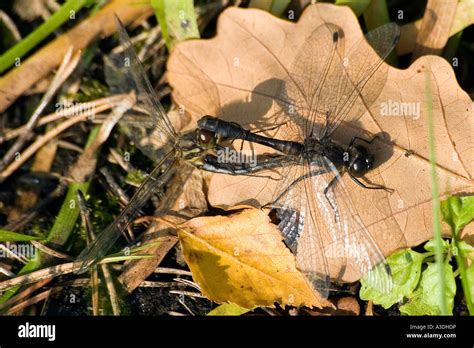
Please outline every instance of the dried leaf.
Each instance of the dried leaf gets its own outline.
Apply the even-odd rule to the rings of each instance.
[[[431,184],[429,174],[429,163],[426,93],[427,82],[431,84],[439,186],[442,195],[474,192],[474,165],[473,108],[470,98],[458,85],[451,66],[442,58],[424,55],[404,71],[383,65],[388,70],[387,81],[379,96],[368,110],[360,100],[356,102],[361,111],[359,119],[340,126],[333,137],[345,145],[355,136],[370,138],[376,134],[383,134],[382,139],[375,141],[370,150],[376,156],[376,167],[365,177],[371,182],[395,189],[393,194],[376,190],[366,190],[356,185],[346,174],[342,177],[362,220],[386,256],[399,249],[414,246],[432,238]],[[210,114],[248,126],[252,129],[275,125],[275,117],[283,111],[275,101],[280,89],[280,81],[287,75],[296,54],[304,45],[305,39],[323,22],[332,22],[344,30],[346,47],[350,48],[357,42],[362,34],[357,20],[349,9],[325,4],[317,4],[308,7],[296,24],[281,20],[258,10],[227,9],[221,16],[218,23],[218,35],[210,40],[198,40],[183,43],[177,46],[168,63],[168,78],[174,90],[174,98],[196,119],[203,114]],[[225,175],[213,175],[210,181],[208,197],[211,205],[226,209],[247,205],[260,207],[271,201],[271,195],[278,182],[259,177],[233,177]],[[342,280],[354,282],[359,277],[354,264],[344,268],[339,259],[329,259],[330,276],[337,277],[342,272]],[[266,134],[285,139],[287,125],[281,125],[277,130]],[[312,51],[316,53],[329,47],[311,47]],[[463,233],[473,233],[474,226],[467,226]]]
[[[252,209],[230,216],[200,217],[191,220],[178,230],[178,234],[186,261],[192,272],[194,280],[199,284],[204,295],[218,303],[233,303],[245,308],[252,308],[256,306],[274,306],[275,302],[285,305],[316,307],[331,306],[325,299],[319,298],[303,275],[296,269],[294,257],[282,241],[282,238],[276,226],[270,223],[268,216],[262,210]]]
[[[340,298],[337,302],[337,307],[338,313],[336,314],[343,315],[354,315],[358,316],[360,313],[360,306],[356,298],[354,297],[342,297],[344,298]]]

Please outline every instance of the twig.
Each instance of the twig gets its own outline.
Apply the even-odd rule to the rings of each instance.
[[[91,285],[92,289],[92,295],[91,293],[92,301],[92,310],[93,316],[98,316],[99,314],[99,278],[98,274],[97,267],[96,265],[93,265],[91,269],[90,276],[87,286]]]
[[[169,292],[170,294],[174,294],[186,296],[198,298],[206,298],[205,296],[200,293],[196,292],[185,291],[177,290],[170,290]]]
[[[121,313],[119,304],[118,297],[112,278],[111,274],[107,265],[103,264],[101,266],[105,281],[106,281],[106,285],[109,293],[110,301],[114,315],[120,315]]]
[[[192,274],[191,272],[178,269],[169,268],[163,267],[157,267],[154,272],[154,273],[171,274],[184,275],[188,276],[192,276]]]
[[[167,282],[149,281],[144,281],[138,285],[140,286],[138,287],[149,287],[153,288],[160,287],[175,287],[177,284],[174,282]]]
[[[67,52],[61,64],[59,69],[47,91],[43,96],[38,106],[23,129],[21,134],[13,145],[9,149],[0,162],[0,170],[3,170],[12,160],[17,152],[19,152],[29,137],[30,132],[34,129],[39,117],[52,98],[59,88],[69,76],[78,64],[80,57],[80,51],[78,51],[72,56],[74,48],[70,47]]]
[[[112,192],[114,194],[119,198],[120,203],[124,206],[126,206],[129,202],[130,198],[116,182],[108,169],[104,167],[102,167],[99,171],[104,177],[106,181],[109,186],[109,188]]]
[[[0,273],[5,275],[10,278],[17,276],[12,272],[5,268],[1,266],[0,267]]]
[[[38,289],[40,289],[51,281],[51,279],[45,279],[41,281],[34,284],[33,284],[1,304],[0,305],[0,311],[27,297]]]
[[[17,161],[15,161],[8,166],[0,175],[0,183],[4,180],[20,167],[40,148],[52,139],[65,130],[77,123],[87,120],[91,114],[95,114],[100,109],[108,109],[118,102],[123,102],[124,95],[119,95],[109,98],[108,104],[101,105],[91,111],[67,120],[52,129],[47,133],[39,138],[25,150],[23,152]],[[109,120],[117,117],[115,113],[108,118],[104,123],[106,123],[105,129],[101,127],[101,137],[108,136],[114,123]],[[94,144],[102,144],[104,140],[100,138],[100,141]],[[90,151],[96,151],[95,147]],[[108,119],[110,123],[106,124]]]
[[[12,314],[21,310],[31,305],[46,299],[52,294],[61,291],[58,289],[49,289],[33,297],[32,297],[25,301],[20,303],[15,306],[11,307],[7,312],[7,314]]]
[[[46,254],[64,260],[71,261],[75,259],[69,255],[56,251],[37,241],[32,240],[31,243],[38,249]]]
[[[107,265],[103,264],[104,265],[100,265],[102,270],[108,291],[112,308],[114,315],[121,315],[120,307],[118,301],[118,296],[114,286],[110,271]],[[79,206],[80,211],[84,226],[86,230],[88,238],[89,243],[93,242],[96,238],[91,226],[88,209],[87,210],[85,199],[81,191],[77,190],[77,195]],[[93,273],[91,276],[91,283],[93,286],[98,284],[97,277],[97,272],[95,268],[95,278]],[[94,315],[98,315],[98,292],[95,297],[96,307],[94,311]],[[94,287],[97,289],[97,286]],[[94,295],[93,298],[94,301]]]
[[[80,265],[74,262],[70,262],[62,264],[53,266],[45,268],[20,276],[0,282],[0,291],[4,290],[21,285],[33,283],[43,279],[56,277],[59,276],[75,272],[80,269]],[[110,258],[105,258],[98,262],[99,264],[103,264],[117,261],[112,257]]]
[[[43,146],[52,139],[58,135],[66,129],[72,126],[77,123],[81,122],[87,119],[88,115],[82,115],[75,118],[66,120],[66,121],[50,130],[49,132],[44,135],[40,137],[23,152],[19,158],[19,159],[11,163],[4,171],[0,173],[0,182],[4,181],[8,177],[25,163],[37,150]]]
[[[42,117],[43,118],[39,119],[36,125],[37,127],[42,126],[60,119],[66,117],[74,116],[80,113],[91,117],[97,114],[105,111],[109,109],[118,101],[124,96],[120,95],[116,95],[106,98],[102,98],[91,102],[75,104],[74,106],[65,109],[60,112],[55,112]],[[7,131],[4,136],[4,140],[8,141],[20,135],[25,131],[26,125]]]
[[[4,251],[4,253],[22,263],[25,264],[28,262],[28,259],[24,257],[19,256],[7,248],[4,244],[0,244],[0,249]]]
[[[58,140],[57,143],[58,147],[62,148],[63,149],[70,150],[79,153],[79,154],[83,152],[83,149],[80,147],[76,145],[66,141],[62,140]]]
[[[192,281],[186,279],[180,278],[174,278],[173,280],[179,283],[181,283],[194,288],[199,291],[201,291],[201,289],[199,285]]]
[[[120,155],[115,149],[111,148],[110,151],[110,159],[108,160],[112,159],[124,170],[128,172],[132,171],[134,169],[131,163],[127,161],[124,160],[123,156]]]
[[[179,297],[178,295],[178,301],[192,316],[196,316],[195,315],[189,307],[185,304],[184,298],[181,294]]]

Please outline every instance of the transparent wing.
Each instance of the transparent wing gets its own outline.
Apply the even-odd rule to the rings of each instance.
[[[174,156],[174,151],[165,156],[162,160],[153,170],[132,197],[129,203],[115,220],[89,245],[84,249],[75,261],[77,268],[77,273],[81,273],[86,272],[87,268],[104,256],[120,235],[123,230],[127,228],[138,212],[149,199],[152,194],[156,193],[162,196],[158,189],[168,182],[170,177],[173,173],[174,166],[177,160]]]
[[[298,269],[304,273],[312,283],[314,288],[320,292],[322,296],[327,296],[330,283],[330,275],[337,279],[347,271],[347,267],[351,267],[350,271],[356,273],[359,277],[366,276],[369,283],[375,288],[385,293],[390,291],[392,282],[390,269],[380,249],[362,222],[353,205],[338,171],[330,161],[323,157],[319,157],[310,163],[300,163],[285,167],[282,173],[283,181],[274,194],[275,200],[271,205],[277,209],[277,214],[280,219],[279,227],[286,242],[295,255]]]
[[[300,127],[301,139],[314,136],[319,139],[332,133],[338,126],[342,120],[353,120],[362,116],[364,110],[370,107],[380,93],[386,81],[387,66],[380,70],[382,63],[398,42],[399,36],[399,29],[396,24],[390,23],[375,29],[362,38],[345,55],[345,41],[343,32],[339,27],[330,23],[322,25],[313,31],[296,57],[280,94],[280,102],[286,107],[288,116]],[[359,98],[359,103],[354,104]]]
[[[318,224],[319,233],[323,232],[323,236],[326,240],[324,253],[329,261],[330,274],[343,274],[345,271],[344,267],[352,267],[351,271],[359,272],[359,277],[366,276],[370,285],[381,292],[386,293],[391,290],[392,282],[390,268],[385,259],[383,254],[363,223],[353,204],[339,172],[331,162],[324,157],[318,157],[311,166],[322,170],[330,175],[311,176],[307,194],[315,198],[316,206],[310,208],[316,213],[310,217],[315,220],[312,224]],[[333,265],[340,268],[333,270],[331,269]]]
[[[331,134],[339,125],[342,120],[349,121],[357,119],[370,107],[380,94],[386,81],[388,65],[381,67],[383,62],[397,44],[400,36],[399,26],[394,23],[388,23],[369,32],[354,45],[347,55],[342,56],[336,54],[327,78],[321,89],[322,101],[322,111],[328,113],[327,129],[320,132],[320,136]]]
[[[284,80],[282,86],[280,93],[277,99],[277,103],[282,107],[289,118],[292,130],[288,140],[300,141],[308,137],[311,131],[315,127],[323,127],[325,123],[326,118],[318,104],[322,101],[322,88],[331,70],[331,66],[335,61],[334,57],[343,55],[345,42],[341,29],[335,25],[328,23],[316,28],[306,40],[300,51],[295,57],[294,61],[290,68],[290,72]],[[309,124],[309,120],[316,123],[315,125]]]
[[[134,92],[136,99],[136,103],[133,108],[133,114],[125,116],[120,123],[121,127],[127,131],[127,134],[144,153],[152,159],[156,159],[156,149],[166,144],[174,144],[177,134],[161,104],[159,101],[133,48],[128,35],[120,20],[116,17],[119,40],[123,49],[120,53],[114,53],[105,58],[105,74],[107,83],[112,93],[127,93]]]
[[[282,182],[273,194],[274,200],[271,205],[277,209],[277,214],[280,220],[279,228],[288,247],[292,250],[296,260],[297,268],[307,276],[315,290],[323,297],[327,297],[329,292],[330,286],[329,270],[327,261],[323,252],[324,248],[324,243],[319,225],[315,224],[316,220],[312,216],[315,209],[313,199],[308,194],[308,188],[307,186],[310,181],[307,176],[308,172],[307,167],[308,166],[301,162],[284,167],[282,171]],[[318,169],[314,168],[314,175],[319,174]]]

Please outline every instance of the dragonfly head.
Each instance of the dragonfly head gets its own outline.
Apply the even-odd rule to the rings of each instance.
[[[349,167],[350,172],[355,176],[358,177],[364,176],[367,172],[373,168],[374,162],[374,157],[368,151],[365,147],[361,146],[357,146],[353,149],[354,151],[353,156],[350,162]]]
[[[215,133],[212,132],[204,129],[197,129],[195,133],[195,142],[198,147],[202,149],[211,149],[215,147],[217,141]]]

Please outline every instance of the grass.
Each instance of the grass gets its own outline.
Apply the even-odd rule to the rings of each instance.
[[[431,70],[427,69],[425,73],[425,93],[427,109],[428,127],[428,131],[430,162],[431,191],[432,199],[433,229],[435,248],[435,260],[438,270],[438,277],[439,277],[441,314],[445,316],[449,314],[447,307],[445,280],[445,273],[443,251],[443,244],[441,228],[440,205],[438,182],[436,171],[436,158],[435,139],[433,123],[433,106],[431,86]]]
[[[66,21],[70,20],[72,15],[74,15],[84,7],[93,4],[93,1],[89,0],[68,0],[64,5],[47,20],[25,38],[18,43],[1,56],[0,57],[0,73],[2,73],[18,62],[29,52],[40,44],[40,43],[57,29],[61,27]]]

